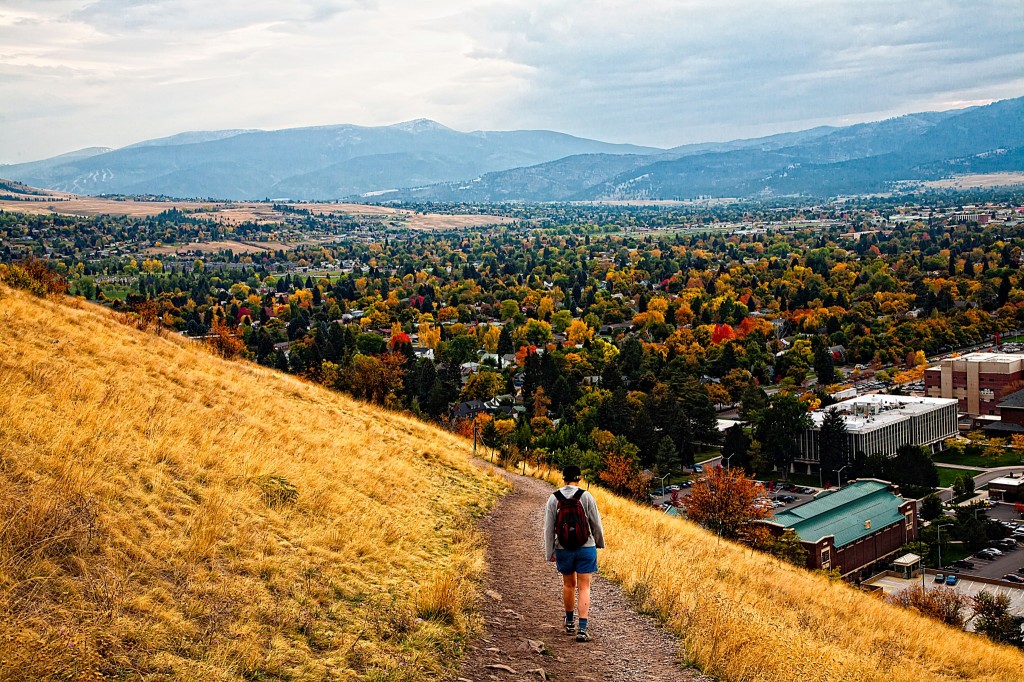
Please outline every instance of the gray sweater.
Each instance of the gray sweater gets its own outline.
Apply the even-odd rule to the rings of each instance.
[[[600,515],[594,498],[590,493],[585,491],[580,500],[586,513],[590,528],[590,537],[583,547],[594,547],[601,548],[605,547]],[[544,529],[545,557],[550,561],[554,559],[556,548],[562,549],[556,538],[555,523],[558,501],[553,493],[548,499],[545,510]],[[560,489],[564,497],[571,497],[576,493],[578,486],[566,485]]]

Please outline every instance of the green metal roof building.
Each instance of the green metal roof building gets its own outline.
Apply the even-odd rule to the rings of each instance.
[[[903,545],[917,538],[916,501],[904,499],[893,493],[889,483],[871,479],[857,480],[839,490],[819,494],[814,500],[776,514],[771,524],[780,535],[786,528],[794,530],[808,550],[807,565],[812,568],[837,569],[845,576],[860,572],[872,572]]]

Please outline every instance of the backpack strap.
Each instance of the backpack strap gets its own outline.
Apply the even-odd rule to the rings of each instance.
[[[578,488],[572,499],[578,501],[580,500],[585,491],[581,488]]]
[[[563,502],[567,500],[567,499],[562,493],[560,489],[556,489],[553,493],[557,499],[558,500]]]

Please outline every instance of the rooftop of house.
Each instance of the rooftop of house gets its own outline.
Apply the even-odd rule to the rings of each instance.
[[[868,479],[855,481],[843,488],[830,493],[819,494],[814,500],[776,514],[774,522],[786,528],[792,528],[803,541],[813,543],[832,535],[836,548],[844,546],[904,519],[898,507],[906,501],[891,492],[889,483]]]
[[[1005,396],[999,404],[1000,408],[1006,407],[1015,408],[1024,408],[1024,389],[1023,389]]]

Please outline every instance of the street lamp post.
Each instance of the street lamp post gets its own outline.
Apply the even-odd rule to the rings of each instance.
[[[938,566],[938,570],[942,570],[941,549],[941,529],[944,525],[938,524],[936,525],[937,533],[937,544]]]
[[[665,474],[666,475],[660,477],[661,483],[661,493],[663,497],[665,494],[665,479],[671,475],[671,474],[670,470],[669,472]]]
[[[846,469],[850,465],[844,465],[844,466],[837,470],[833,470],[837,473],[838,484],[837,488],[841,490],[841,477],[842,471]]]
[[[722,459],[724,459],[726,464],[726,470],[730,469],[730,462],[731,458],[735,456],[735,452],[727,456],[722,456]]]

